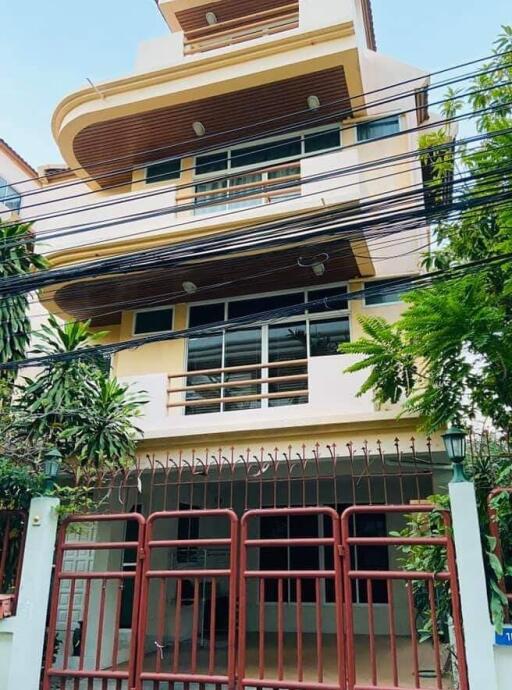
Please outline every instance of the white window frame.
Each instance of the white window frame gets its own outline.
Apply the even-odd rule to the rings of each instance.
[[[336,602],[327,600],[326,584],[326,580],[322,578],[321,591],[322,604],[328,606],[334,606]],[[317,538],[324,538],[324,514],[317,514]],[[355,587],[355,596],[351,603],[358,606],[368,606],[367,602],[361,601],[359,587]],[[325,553],[325,548],[319,549],[319,570],[326,570]],[[351,564],[354,570],[358,570],[358,545],[354,546],[354,558]],[[283,599],[283,604],[293,604],[297,603],[291,598],[291,591],[288,587],[287,599]],[[374,602],[373,607],[388,607],[390,602]],[[316,606],[315,602],[306,602],[302,601],[302,606]],[[290,547],[282,547],[287,549],[287,562],[289,567],[290,553]],[[290,523],[289,521],[290,515],[287,515],[288,521],[288,540],[290,537]],[[278,603],[273,601],[266,601],[265,605],[275,605]],[[261,549],[258,553],[258,567],[260,567]],[[386,528],[387,526],[387,517],[384,510],[383,512],[386,520]],[[354,523],[355,528],[355,515],[351,515]],[[388,561],[391,561],[388,547]],[[275,506],[269,504],[267,507],[271,508]],[[261,539],[261,528],[258,534]],[[360,513],[361,516],[366,514]],[[353,536],[357,536],[356,532]],[[336,553],[333,557],[336,558]],[[389,568],[392,568],[390,563]]]
[[[285,294],[304,294],[304,304],[309,300],[309,291],[345,287],[347,295],[347,308],[334,310],[311,314],[305,314],[283,318],[282,324],[306,322],[307,360],[311,359],[310,344],[310,322],[332,319],[338,317],[347,318],[349,333],[349,341],[352,341],[352,321],[350,317],[350,305],[348,284],[344,282],[337,282],[321,285],[310,285],[299,289],[295,288],[289,290],[271,291],[222,299],[216,299],[187,303],[187,328],[190,328],[190,307],[224,303],[224,320],[228,320],[228,305],[233,302]],[[254,327],[261,329],[261,363],[268,363],[269,323]],[[184,371],[188,371],[189,341],[195,336],[188,336],[186,340],[184,359]],[[226,347],[225,331],[222,335],[222,354],[221,366],[224,366]],[[269,407],[269,399],[262,398],[259,407],[249,409],[265,409]],[[201,414],[217,414],[225,412],[222,402],[218,411],[206,412]],[[266,378],[269,369],[262,367],[262,378]],[[262,393],[266,392],[269,384],[262,384]],[[252,328],[248,323],[247,328]],[[183,408],[183,414],[187,411]],[[222,379],[221,384],[225,384]]]
[[[152,162],[146,165],[144,169],[144,178],[143,180],[145,185],[150,186],[173,185],[179,183],[180,180],[183,173],[182,164],[183,159],[181,156],[179,159],[179,172],[177,177],[168,179],[154,180],[148,180],[148,168],[154,165],[164,164],[165,163],[172,160],[176,160],[176,156],[172,156],[164,159]]]
[[[227,167],[222,170],[199,174],[195,172],[197,165],[197,160],[198,156],[194,157],[194,182],[201,181],[217,177],[224,174],[228,174],[233,176],[254,170],[258,171],[263,167],[271,167],[280,163],[293,162],[300,164],[300,160],[307,155],[305,152],[305,138],[307,135],[329,131],[338,128],[340,133],[340,145],[323,149],[314,153],[327,153],[336,150],[340,150],[343,146],[343,133],[341,125],[338,121],[329,125],[325,125],[289,133],[261,139],[253,142],[248,142],[227,148],[222,148],[200,155],[214,155],[227,152]],[[231,155],[233,151],[238,151],[247,148],[255,147],[261,144],[266,144],[285,140],[294,137],[301,137],[301,153],[294,156],[283,158],[272,159],[263,163],[257,163],[241,166],[232,167]]]
[[[402,132],[402,113],[392,113],[390,114],[384,115],[377,117],[370,117],[362,119],[359,121],[354,121],[356,143],[364,144],[373,141],[378,141],[389,136],[396,136]],[[376,137],[368,139],[359,139],[359,125],[369,124],[383,120],[391,119],[393,118],[398,121],[398,132],[393,135],[386,135],[383,137]]]
[[[145,335],[149,335],[160,334],[171,332],[174,330],[175,314],[175,305],[160,305],[160,306],[135,310],[133,311],[132,330],[132,336],[137,337]],[[152,331],[136,332],[136,326],[137,316],[139,313],[143,313],[155,311],[162,311],[165,310],[171,310],[171,327],[168,329],[157,331]]]

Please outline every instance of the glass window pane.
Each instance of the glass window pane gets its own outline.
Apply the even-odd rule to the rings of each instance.
[[[294,323],[269,326],[269,340],[268,344],[269,356],[269,362],[287,361],[307,358],[307,345],[306,326],[305,322]],[[291,391],[303,390],[307,388],[307,377],[294,381],[279,381],[269,384],[269,393],[285,393]],[[286,366],[269,369],[269,378],[275,378],[293,375],[305,375],[307,371],[307,365],[298,365],[296,366]],[[307,395],[293,395],[295,396],[269,399],[269,406],[281,406],[294,404],[307,403]]]
[[[146,182],[152,182],[175,179],[179,178],[181,173],[181,161],[180,158],[150,165],[146,168]]]
[[[218,303],[215,303],[203,305],[190,306],[189,311],[189,327],[195,327],[218,322],[224,320],[224,309],[225,305],[223,301]]]
[[[357,137],[358,141],[365,141],[382,137],[400,132],[399,119],[398,115],[388,118],[362,123],[357,126]]]
[[[218,153],[201,155],[196,157],[196,169],[195,171],[196,175],[205,174],[213,172],[225,170],[228,166],[228,151]]]
[[[319,306],[308,309],[310,314],[336,310],[344,310],[348,309],[348,304],[347,300],[330,300],[327,298],[333,298],[348,294],[346,286],[338,286],[334,288],[327,288],[311,290],[308,290],[307,302],[322,299],[326,299],[325,303]]]
[[[12,186],[6,186],[5,191],[4,203],[11,211],[19,211],[21,204],[21,196]]]
[[[317,570],[320,565],[319,556],[320,554],[318,546],[293,546],[289,548],[289,566],[291,570]],[[289,534],[290,538],[318,538],[319,534],[319,517],[316,515],[306,516],[289,516]],[[314,603],[316,599],[316,594],[315,579],[302,578],[302,601],[310,603]],[[290,601],[296,601],[296,582],[293,578],[291,582],[290,593]]]
[[[305,153],[313,152],[328,149],[339,147],[341,142],[340,137],[340,128],[336,128],[331,130],[320,132],[316,132],[311,134],[305,135],[305,144],[304,142]]]
[[[237,367],[261,363],[262,340],[261,333],[261,327],[236,331],[227,331],[225,338],[225,367]],[[242,386],[225,386],[224,391],[224,397],[234,397],[256,395],[261,394],[261,384],[253,384],[249,383]],[[261,378],[261,368],[236,372],[226,372],[224,379],[226,383],[242,381],[248,381]],[[229,411],[261,407],[261,400],[251,400],[231,403],[225,403],[224,410]]]
[[[265,201],[261,195],[263,190],[263,186],[256,184],[262,181],[262,173],[255,173],[246,175],[233,177],[229,179],[229,209],[245,208],[261,204]],[[237,189],[237,187],[243,187],[243,189]]]
[[[135,318],[134,334],[151,333],[172,330],[173,314],[173,308],[165,308],[146,311],[136,312]]]
[[[227,201],[227,180],[214,180],[214,181],[197,184],[195,188],[195,193],[200,195],[196,197],[194,213],[212,213],[227,210],[228,206]],[[222,203],[211,203],[215,200],[222,200]],[[205,194],[205,192],[213,192],[210,194]]]
[[[396,286],[398,278],[393,279],[372,281],[364,284],[364,290],[372,291],[365,295],[365,305],[380,305],[399,302],[402,298],[403,294],[405,294],[406,290],[399,290],[394,287],[391,290],[391,286]],[[382,291],[378,290],[382,287]]]
[[[222,367],[222,335],[213,335],[208,337],[198,338],[190,338],[188,342],[188,356],[187,371],[191,372],[200,370],[217,369]],[[214,412],[220,412],[220,403],[206,403],[208,399],[221,397],[221,373],[207,374],[188,375],[187,380],[187,386],[198,386],[218,383],[220,387],[210,388],[205,390],[191,391],[186,392],[186,400],[197,401],[205,401],[204,404],[193,405],[185,408],[187,415]]]
[[[301,137],[297,136],[282,140],[266,142],[253,146],[236,149],[231,152],[231,167],[234,168],[287,158],[301,155]]]
[[[337,354],[338,345],[342,342],[350,341],[349,324],[348,318],[341,318],[339,319],[334,319],[315,321],[310,321],[310,352],[311,356],[324,356]]]
[[[7,186],[7,182],[4,178],[0,177],[0,202],[3,202],[5,198],[6,194]]]
[[[280,295],[270,295],[265,297],[233,301],[228,304],[228,314],[229,318],[233,318],[246,316],[273,309],[284,307],[292,306],[304,303],[304,292],[288,293]]]

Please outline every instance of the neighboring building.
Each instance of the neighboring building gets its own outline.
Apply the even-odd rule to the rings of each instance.
[[[179,266],[168,266],[163,255],[150,271],[125,271],[60,285],[43,293],[57,314],[83,319],[109,331],[109,343],[176,331],[317,299],[343,295],[399,277],[417,274],[430,237],[427,226],[389,236],[357,228],[333,238],[326,233],[307,246],[301,233],[283,239],[289,221],[346,209],[356,223],[364,202],[405,189],[423,189],[417,157],[418,127],[429,123],[426,73],[377,52],[369,0],[158,0],[171,33],[141,46],[134,74],[70,94],[58,105],[53,118],[53,133],[69,169],[49,170],[43,181],[49,212],[38,224],[54,267],[194,242],[231,233],[233,240],[214,260],[194,255]],[[254,507],[332,506],[339,512],[347,505],[403,503],[424,499],[446,480],[439,437],[430,440],[417,432],[418,419],[407,414],[397,420],[398,407],[378,408],[370,395],[355,396],[366,375],[342,373],[355,357],[337,354],[337,343],[360,336],[360,314],[397,319],[405,305],[376,290],[369,299],[350,300],[270,323],[204,337],[161,341],[115,354],[111,367],[117,376],[150,394],[142,421],[141,463],[150,469],[114,481],[108,508],[149,514],[162,509],[233,508],[239,516]],[[179,688],[191,678],[178,669],[164,678],[160,665],[164,648],[192,645],[190,662],[206,688],[223,686],[225,675],[211,671],[225,662],[225,648],[210,668],[203,649],[193,657],[197,639],[234,641],[228,635],[232,585],[201,584],[199,601],[198,578],[179,579],[176,570],[225,566],[230,552],[192,546],[190,540],[221,535],[215,516],[184,515],[158,534],[187,542],[169,555],[154,555],[169,588],[159,592],[155,578],[142,605],[147,619],[138,643],[155,678],[148,677],[144,688]],[[312,579],[304,578],[303,600],[308,612],[299,623],[297,585],[272,582],[250,589],[248,618],[244,623],[254,669],[276,632],[279,651],[286,628],[287,645],[305,630],[308,659],[321,631],[326,677],[314,661],[315,687],[332,688],[342,631],[331,612],[321,617],[319,596]],[[326,546],[333,529],[321,511],[307,516],[265,515],[251,523],[250,533],[264,540],[283,539],[279,550],[265,542],[250,566],[256,570],[333,569],[333,556]],[[133,588],[92,595],[84,583],[63,592],[58,624],[69,633],[84,617],[84,597],[108,603],[108,621],[117,621],[100,640],[88,629],[86,661],[94,669],[111,669],[127,661],[134,600]],[[390,594],[376,584],[372,604],[362,581],[352,592],[358,635],[387,635]],[[385,571],[397,561],[385,547],[360,546],[350,551],[361,569]],[[383,512],[359,517],[351,527],[360,535],[383,537],[396,523]],[[393,636],[410,634],[406,589],[397,594]],[[241,231],[255,231],[262,223],[274,227],[273,245],[241,241]],[[135,553],[127,547],[108,567],[133,574]],[[331,581],[321,584],[324,611],[338,599]],[[269,687],[311,687],[307,683],[284,681],[280,671]],[[288,544],[304,530],[321,545]],[[56,663],[73,669],[67,650]],[[99,570],[93,558],[81,568]],[[112,539],[124,538],[120,530],[111,531]],[[271,637],[262,641],[262,625]],[[124,539],[135,539],[130,527]]]
[[[39,188],[38,173],[4,140],[0,138],[0,218],[4,221],[16,220],[23,217],[23,196]]]

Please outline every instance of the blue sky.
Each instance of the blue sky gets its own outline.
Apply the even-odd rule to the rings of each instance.
[[[51,136],[50,121],[56,103],[69,92],[84,85],[87,77],[97,81],[127,74],[132,70],[137,43],[164,34],[167,29],[152,0],[88,0],[82,3],[75,0],[27,0],[23,2],[5,2],[2,8],[2,66],[0,72],[0,137],[4,138],[34,165],[59,161],[60,157]],[[512,8],[509,0],[373,0],[377,39],[379,50],[428,70],[433,70],[487,54],[500,26],[512,22]]]

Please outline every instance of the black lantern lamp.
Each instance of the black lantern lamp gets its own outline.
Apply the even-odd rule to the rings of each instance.
[[[43,460],[43,466],[46,483],[46,489],[53,488],[59,470],[62,457],[60,451],[55,448],[46,453]]]
[[[453,467],[453,482],[461,482],[468,481],[464,473],[463,464],[466,454],[466,433],[462,429],[455,427],[450,427],[442,436],[446,452],[448,457],[452,463]]]

